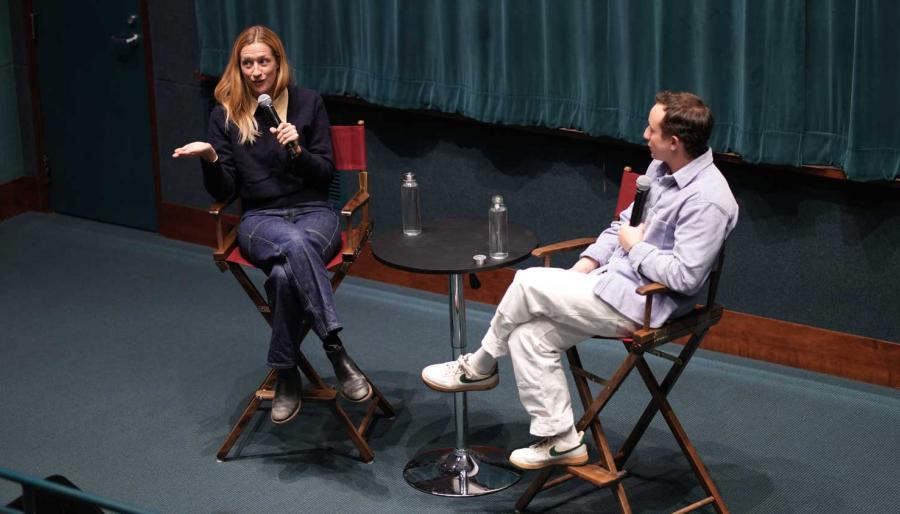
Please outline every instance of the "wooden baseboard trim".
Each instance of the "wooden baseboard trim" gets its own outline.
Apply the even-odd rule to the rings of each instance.
[[[28,211],[38,211],[40,203],[39,200],[39,184],[36,178],[27,176],[23,176],[8,182],[0,183],[0,220],[7,219]]]
[[[723,320],[710,331],[702,347],[714,351],[894,388],[900,388],[900,344],[727,310]],[[166,237],[211,246],[215,244],[215,231],[212,218],[205,210],[164,203],[161,207],[160,233]],[[394,269],[377,262],[367,246],[349,274],[354,276],[441,294],[448,294],[449,282],[446,276],[417,274]],[[482,287],[475,289],[465,280],[465,299],[496,305],[512,281],[515,269],[502,269],[478,274]]]
[[[831,375],[894,388],[900,388],[900,344],[779,320],[726,310],[721,322],[711,329],[701,347],[706,349]]]

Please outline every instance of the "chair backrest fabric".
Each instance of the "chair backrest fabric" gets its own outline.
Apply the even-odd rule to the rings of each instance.
[[[642,175],[638,173],[632,172],[630,168],[626,168],[624,172],[620,183],[620,187],[615,214],[617,220],[620,216],[621,212],[625,210],[634,200],[636,191],[636,179]]]
[[[341,125],[331,126],[334,162],[335,168],[340,171],[362,171],[367,170],[367,165],[365,135],[365,125],[361,124],[355,125]]]

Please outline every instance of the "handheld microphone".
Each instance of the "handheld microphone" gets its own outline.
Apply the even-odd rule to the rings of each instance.
[[[636,182],[637,186],[629,224],[634,227],[638,226],[641,222],[643,217],[643,212],[647,196],[652,182],[650,178],[643,174],[642,176],[638,177]]]
[[[258,104],[262,109],[272,126],[277,128],[281,121],[273,106],[271,97],[267,94],[263,94],[258,97]],[[292,159],[296,158],[300,153],[300,149],[299,145],[295,140],[285,145]]]

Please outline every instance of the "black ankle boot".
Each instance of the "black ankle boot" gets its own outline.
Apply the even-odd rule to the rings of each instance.
[[[296,367],[280,369],[276,370],[277,375],[276,380],[275,393],[272,403],[270,415],[272,422],[279,424],[286,423],[294,418],[299,413],[301,405],[301,400],[302,382],[300,374]]]
[[[342,396],[351,402],[361,402],[371,398],[372,392],[371,386],[353,361],[347,354],[337,335],[331,335],[323,344],[326,354],[332,364],[337,379],[341,386],[340,391]]]

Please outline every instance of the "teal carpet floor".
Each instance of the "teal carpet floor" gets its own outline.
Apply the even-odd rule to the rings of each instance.
[[[531,478],[530,472],[511,489],[483,497],[458,499],[430,496],[408,487],[401,474],[405,463],[422,450],[453,445],[452,397],[426,389],[418,377],[423,365],[450,359],[447,297],[349,278],[336,294],[347,347],[398,410],[395,420],[378,419],[369,438],[377,456],[373,464],[362,463],[325,406],[308,405],[293,423],[276,427],[259,414],[226,463],[216,462],[215,451],[264,374],[268,327],[232,278],[214,268],[209,249],[162,238],[155,234],[58,215],[24,214],[0,223],[0,466],[39,477],[61,473],[86,491],[158,512],[509,512]],[[733,513],[894,513],[900,502],[900,392],[892,390],[700,350],[670,399]],[[689,467],[661,419],[656,419],[632,458],[627,487],[635,512],[669,512],[702,496]],[[499,388],[469,395],[470,442],[512,449],[530,443],[527,416],[518,401],[509,361],[502,362]],[[588,485],[571,482],[535,499],[533,511],[617,512],[611,496]],[[648,398],[634,375],[609,407],[603,425],[615,445],[625,436]],[[583,358],[612,370],[623,354],[618,346],[592,340],[581,345]],[[476,347],[493,311],[491,305],[468,304],[468,347]],[[317,340],[304,342],[306,353],[327,378],[333,380]],[[17,484],[0,481],[0,506],[21,494]]]

